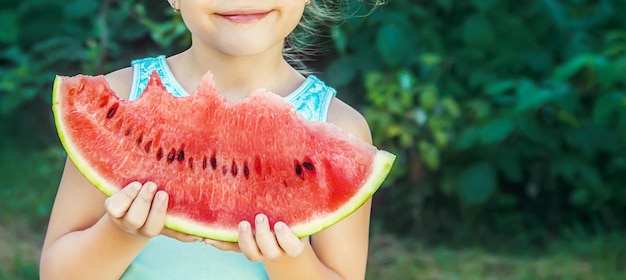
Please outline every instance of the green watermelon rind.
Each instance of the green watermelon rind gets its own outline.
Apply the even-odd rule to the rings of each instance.
[[[349,201],[333,212],[323,214],[322,218],[310,220],[309,222],[289,227],[297,237],[305,237],[321,231],[337,223],[357,210],[369,199],[382,184],[389,172],[397,156],[384,150],[378,150],[373,160],[370,175],[360,189]],[[63,76],[56,76],[53,87],[52,106],[56,128],[59,138],[69,157],[78,170],[98,189],[106,195],[110,196],[119,191],[121,187],[111,184],[98,174],[66,139],[67,130],[59,115],[62,111],[58,99],[58,95],[61,91]],[[184,217],[167,214],[165,224],[167,228],[195,236],[230,242],[238,242],[238,233],[236,229],[221,229],[211,228]]]
[[[351,214],[361,207],[375,192],[380,187],[387,176],[395,160],[395,155],[386,151],[379,150],[374,157],[371,170],[370,175],[360,189],[350,200],[335,211],[331,213],[324,213],[322,218],[316,220],[314,219],[302,225],[290,226],[291,231],[298,237],[305,237],[321,231],[335,224]],[[206,228],[202,225],[184,217],[177,217],[173,215],[167,215],[165,223],[166,227],[193,235],[208,238],[225,241],[234,242],[238,242],[238,232],[235,230]]]

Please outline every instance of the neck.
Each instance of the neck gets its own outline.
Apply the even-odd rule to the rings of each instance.
[[[244,98],[256,89],[263,88],[283,96],[292,92],[303,82],[304,78],[283,59],[282,50],[270,50],[260,55],[244,56],[232,56],[197,46],[193,46],[180,54],[172,57],[170,65],[179,82],[190,92],[195,89],[206,72],[211,71],[215,81],[222,94],[229,100],[238,100]]]

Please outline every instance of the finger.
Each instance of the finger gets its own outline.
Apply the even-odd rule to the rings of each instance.
[[[149,182],[144,184],[139,193],[135,199],[132,203],[127,213],[123,219],[123,223],[127,228],[132,229],[140,229],[145,223],[153,201],[155,193],[157,188],[155,183]]]
[[[161,232],[162,235],[170,237],[178,240],[182,242],[198,242],[202,241],[202,238],[195,236],[187,234],[182,233],[168,228],[164,227]]]
[[[163,191],[158,191],[155,196],[150,209],[147,215],[148,215],[143,226],[140,231],[144,235],[150,237],[156,236],[161,232],[164,227],[167,207],[168,201],[168,197],[167,193]]]
[[[263,214],[258,214],[255,219],[255,235],[256,242],[264,258],[272,260],[276,259],[284,254],[277,242],[276,237],[270,228],[267,216]]]
[[[305,245],[302,240],[297,237],[288,227],[284,222],[278,222],[274,225],[274,229],[277,241],[280,246],[285,253],[286,254],[291,257],[297,257],[304,251]]]
[[[107,198],[105,201],[105,208],[108,214],[112,217],[117,219],[122,217],[126,214],[132,203],[137,196],[141,188],[141,183],[137,182],[133,182],[128,185],[120,191]]]
[[[244,255],[245,255],[248,260],[255,262],[259,262],[263,260],[263,256],[259,249],[254,236],[252,232],[251,225],[248,221],[243,221],[239,223],[238,228],[239,232],[238,243],[239,248]]]
[[[222,241],[215,240],[209,239],[205,239],[205,243],[210,245],[220,250],[224,251],[241,252],[238,243]]]

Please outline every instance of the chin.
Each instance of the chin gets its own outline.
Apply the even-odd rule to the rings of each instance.
[[[257,42],[251,42],[247,40],[246,41],[240,42],[236,44],[223,45],[215,48],[225,54],[233,56],[253,56],[258,55],[276,50],[281,53],[282,53],[283,46],[282,43],[278,46],[277,45],[261,44]]]

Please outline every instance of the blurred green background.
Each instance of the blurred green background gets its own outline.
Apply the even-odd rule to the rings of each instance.
[[[319,29],[325,36],[315,43],[323,49],[307,63],[330,84],[338,88],[340,97],[358,108],[369,121],[376,145],[399,155],[394,170],[374,200],[368,279],[626,279],[626,30],[626,0],[541,0],[537,1],[455,0],[392,0],[366,17],[356,16],[340,24]],[[183,50],[190,40],[177,14],[165,2],[121,0],[38,0],[22,1],[0,0],[0,279],[37,279],[38,256],[65,157],[55,132],[50,110],[51,88],[54,75],[101,74],[129,65],[131,59],[160,54],[170,55]],[[349,8],[361,15],[368,9],[355,4]]]

